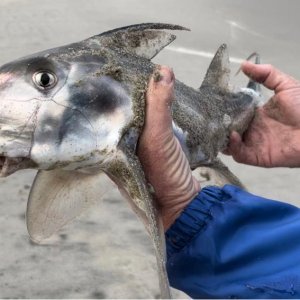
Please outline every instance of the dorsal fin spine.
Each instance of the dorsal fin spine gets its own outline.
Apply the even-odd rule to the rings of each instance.
[[[176,36],[163,30],[190,30],[186,28],[178,25],[158,23],[143,23],[145,24],[140,24],[114,29],[92,37],[87,40],[96,41],[106,48],[115,49],[121,49],[126,52],[134,55],[143,57],[147,59],[151,59],[176,38]]]

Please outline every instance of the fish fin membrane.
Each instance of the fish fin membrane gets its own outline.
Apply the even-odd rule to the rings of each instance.
[[[33,242],[39,243],[50,237],[65,225],[80,215],[85,210],[93,204],[103,196],[107,184],[103,184],[104,176],[108,177],[103,173],[95,175],[91,175],[75,171],[67,171],[59,170],[39,171],[36,176],[30,193],[27,208],[26,218],[28,231]]]
[[[103,169],[107,174],[118,187],[121,193],[128,201],[131,207],[143,223],[149,235],[152,240],[156,256],[160,288],[161,294],[161,298],[166,299],[171,299],[171,293],[166,268],[165,236],[161,217],[158,212],[153,198],[148,185],[140,162],[137,156],[125,145],[120,144],[121,148],[118,153],[116,160],[107,162],[107,167]]]
[[[229,60],[228,49],[226,44],[222,44],[218,49],[215,55],[210,64],[204,79],[201,85],[200,90],[202,87],[211,86],[217,86],[223,89],[228,89],[228,86],[230,78],[230,69]]]
[[[96,36],[95,36],[90,39],[100,42],[101,45],[112,49],[116,48],[120,50],[124,51],[133,55],[139,56],[150,60],[154,57],[165,47],[175,40],[176,36],[163,30],[190,30],[186,28],[178,25],[167,24],[161,23],[146,23],[142,24],[139,24],[123,27],[108,31]]]

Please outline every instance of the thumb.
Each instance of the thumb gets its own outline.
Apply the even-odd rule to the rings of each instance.
[[[293,87],[298,83],[295,79],[288,75],[280,71],[271,65],[267,64],[255,64],[248,61],[243,62],[241,68],[246,75],[255,81],[262,84],[269,89],[273,90],[277,93],[283,90],[288,89]]]

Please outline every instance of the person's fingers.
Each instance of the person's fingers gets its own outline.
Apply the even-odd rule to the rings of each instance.
[[[236,161],[240,163],[248,164],[252,165],[256,165],[258,164],[257,157],[256,157],[254,149],[248,146],[242,141],[242,137],[235,131],[231,133],[230,137],[230,141],[228,146],[224,154],[226,154],[231,155],[234,159]]]
[[[150,79],[146,96],[147,105],[152,109],[153,108],[160,110],[165,110],[165,106],[170,106],[172,102],[173,98],[174,72],[169,67],[165,66],[159,66],[152,75]]]
[[[228,155],[232,155],[234,151],[235,153],[236,151],[235,149],[239,147],[241,143],[241,137],[238,132],[233,131],[230,135],[229,141],[228,145],[226,149],[222,151],[223,154]]]
[[[262,84],[266,87],[278,93],[283,90],[288,89],[295,86],[299,83],[295,79],[288,75],[280,71],[271,65],[267,64],[255,64],[251,62],[247,61],[243,62],[241,67],[244,73],[249,77],[255,81]]]
[[[150,128],[152,132],[160,132],[162,133],[166,130],[172,130],[171,104],[173,99],[174,87],[174,75],[173,71],[169,68],[165,66],[161,66],[160,68],[155,71],[151,78],[149,82],[148,89],[146,95],[146,104],[145,129]]]

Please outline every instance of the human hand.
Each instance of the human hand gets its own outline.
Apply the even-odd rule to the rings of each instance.
[[[192,175],[189,163],[184,154],[178,141],[174,135],[172,127],[171,106],[173,98],[174,82],[174,74],[169,68],[161,66],[150,79],[146,96],[146,114],[144,128],[139,140],[138,149],[137,153],[143,167],[147,179],[151,184],[155,191],[155,195],[163,221],[165,230],[167,230],[185,207],[197,194],[200,190],[200,186],[198,182]]]
[[[300,82],[276,69],[270,65],[259,65],[248,62],[244,62],[242,66],[243,72],[255,81],[261,83],[266,87],[274,91],[274,95],[264,106],[257,108],[255,116],[249,127],[242,137],[236,132],[232,133],[230,139],[229,146],[223,153],[231,155],[238,162],[256,166],[269,167],[300,167]]]

